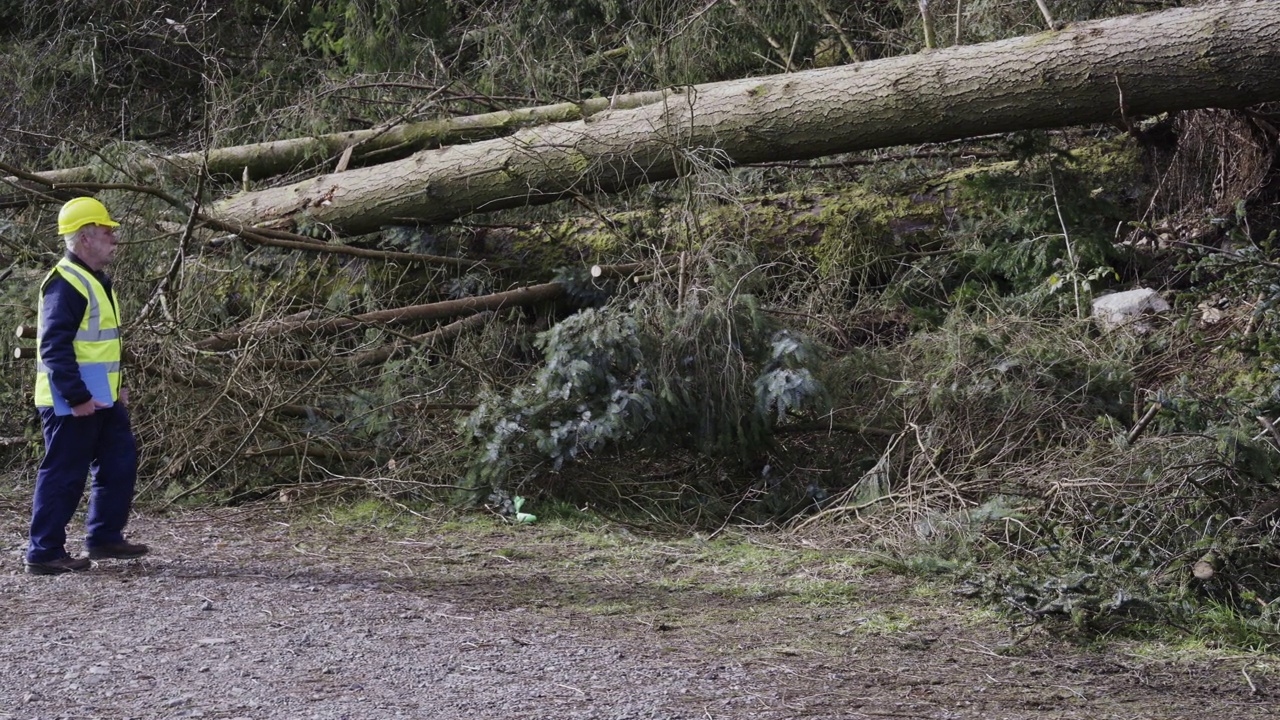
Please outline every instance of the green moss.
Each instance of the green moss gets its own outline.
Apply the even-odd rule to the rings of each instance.
[[[1059,39],[1062,31],[1056,30],[1046,30],[1034,35],[1028,36],[1023,39],[1023,48],[1026,50],[1034,49],[1051,43]]]
[[[745,199],[705,209],[695,226],[709,234],[707,238],[749,242],[751,251],[764,260],[782,257],[808,261],[822,273],[842,273],[854,268],[870,277],[882,275],[897,261],[892,257],[937,244],[948,224],[947,210],[956,199],[941,192],[922,192],[901,185],[881,191],[848,185],[835,192],[795,191]],[[581,216],[535,226],[507,230],[491,238],[490,254],[517,258],[529,276],[546,275],[560,267],[629,257],[633,247],[652,244],[655,232],[661,233],[661,244],[669,251],[695,247],[702,241],[689,233],[689,225],[649,211],[630,211],[609,216],[607,224],[596,217]],[[1018,164],[1010,162],[952,173],[941,184],[995,173],[1015,174]]]
[[[883,241],[892,235],[890,219],[904,213],[906,204],[896,199],[892,200],[877,196],[867,196],[859,191],[839,197],[838,201],[823,207],[819,215],[819,224],[823,229],[821,237],[813,252],[819,268],[823,273],[830,273],[842,267],[855,266],[878,266],[883,260]]]
[[[1142,173],[1142,149],[1128,136],[1118,136],[1075,148],[1070,153],[1072,164],[1075,169],[1101,186],[1113,188],[1124,187],[1136,182]]]
[[[1015,175],[1021,166],[1017,161],[1002,161],[992,163],[978,164],[954,170],[943,175],[931,183],[932,189],[947,188],[963,184],[967,181],[977,177],[1005,177]]]
[[[1090,187],[1116,191],[1134,186],[1142,175],[1142,151],[1129,136],[1117,136],[1075,146],[1061,157],[1064,167]],[[981,190],[994,182],[998,185],[1017,181],[1030,171],[1028,163],[1013,160],[980,164],[948,172],[929,184],[932,191],[949,190],[961,206],[967,201],[982,202],[991,200]]]
[[[941,205],[933,199],[871,192],[861,188],[846,188],[842,192],[817,195],[806,190],[745,200],[741,204],[713,209],[704,216],[704,225],[751,239],[754,252],[762,258],[791,254],[812,260],[820,272],[829,273],[847,269],[851,264],[882,263],[884,256],[900,251],[898,245],[908,245],[936,234],[944,224]]]
[[[300,521],[313,527],[354,528],[373,530],[395,536],[403,536],[419,530],[421,524],[418,517],[404,509],[380,499],[370,498],[355,501],[349,504],[338,504],[328,507],[318,515]]]

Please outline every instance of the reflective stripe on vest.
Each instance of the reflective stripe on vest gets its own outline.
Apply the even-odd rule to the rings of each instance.
[[[120,373],[120,362],[109,362],[107,363],[78,363],[82,366],[89,365],[101,365],[105,367],[108,373]],[[37,372],[42,373],[51,373],[51,369],[41,361],[37,360]]]
[[[87,300],[87,307],[73,342],[75,358],[82,371],[89,368],[100,368],[106,371],[111,387],[112,403],[119,399],[121,348],[119,321],[113,292],[109,298],[105,288],[95,277],[64,257],[49,273],[41,284],[37,342],[35,405],[45,407],[54,405],[50,368],[43,362],[39,349],[44,333],[44,290],[55,275],[60,275]]]
[[[61,269],[77,278],[83,287],[89,288],[88,299],[89,304],[87,309],[88,315],[87,323],[81,323],[88,328],[79,330],[75,337],[76,341],[94,342],[119,339],[119,327],[103,330],[101,326],[101,306],[98,296],[97,289],[101,289],[101,285],[95,281],[91,284],[89,279],[68,260],[64,265],[60,262]]]

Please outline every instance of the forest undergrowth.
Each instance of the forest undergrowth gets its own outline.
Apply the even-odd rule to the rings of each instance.
[[[451,2],[197,3],[188,8],[104,0],[74,6],[0,5],[0,79],[17,90],[0,117],[4,174],[91,165],[93,183],[37,190],[13,181],[0,188],[0,304],[11,324],[35,325],[34,287],[61,251],[51,224],[65,192],[94,192],[125,225],[114,274],[125,311],[141,458],[140,499],[150,509],[259,501],[340,502],[371,496],[409,505],[468,502],[514,517],[520,503],[571,506],[655,527],[712,530],[734,523],[770,527],[823,546],[861,549],[904,572],[951,576],[960,590],[1027,618],[1098,634],[1198,625],[1240,647],[1280,648],[1280,432],[1280,287],[1276,282],[1278,108],[1185,111],[1113,126],[1038,131],[791,163],[727,168],[712,154],[687,153],[683,177],[609,196],[585,193],[551,206],[477,214],[436,226],[408,224],[334,242],[360,256],[253,242],[195,224],[193,210],[229,194],[309,176],[315,164],[267,179],[139,169],[154,155],[399,124],[893,56],[918,50],[924,40],[918,3],[775,3]],[[948,22],[947,45],[1037,33],[1045,24],[1036,3],[929,3]],[[31,477],[39,455],[29,358],[5,362],[0,453]],[[1121,329],[1104,328],[1090,314],[1096,296],[1141,287],[1158,290],[1173,310]],[[478,314],[385,323],[360,320],[382,311],[467,300],[536,285],[542,295]],[[1134,12],[1133,2],[1053,2],[1065,21]],[[208,340],[226,332],[248,339],[211,350]],[[6,358],[32,342],[4,333]],[[440,262],[396,261],[388,252],[431,256]]]

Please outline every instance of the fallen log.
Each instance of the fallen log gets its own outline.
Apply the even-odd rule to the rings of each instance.
[[[146,156],[134,160],[124,168],[134,179],[148,179],[160,172],[179,179],[200,171],[206,161],[208,174],[259,180],[281,174],[314,167],[346,155],[348,168],[401,159],[421,150],[497,137],[531,125],[582,120],[609,109],[638,107],[683,93],[684,89],[676,88],[554,104],[404,124],[396,126],[250,144],[196,152]],[[96,173],[92,165],[36,172],[40,178],[57,185],[93,182]],[[26,204],[20,196],[6,196],[1,202],[12,206]],[[7,178],[9,182],[23,187],[16,178]]]
[[[472,213],[552,202],[568,195],[616,191],[640,184],[670,179],[698,168],[816,157],[875,148],[956,139],[998,132],[1110,122],[1128,124],[1137,116],[1204,107],[1236,108],[1280,98],[1280,3],[1267,0],[1237,0],[1074,25],[1032,36],[842,66],[693,87],[684,96],[630,110],[613,110],[582,121],[529,128],[505,138],[424,151],[400,161],[313,178],[301,183],[244,194],[215,204],[213,214],[229,221],[292,227],[324,226],[343,234],[360,234],[391,224],[436,223]]]
[[[254,227],[247,227],[241,223],[231,223],[208,217],[194,209],[188,208],[184,202],[157,188],[149,186],[121,184],[72,183],[64,187],[91,192],[102,190],[123,190],[148,194],[184,211],[189,217],[203,226],[231,234],[253,244],[266,245],[310,252],[347,255],[391,262],[405,262],[462,267],[475,267],[484,265],[483,261],[424,254],[377,250],[338,244],[278,229]],[[22,180],[39,184],[49,182],[37,176],[0,161],[0,170],[14,173]]]
[[[729,236],[743,239],[744,246],[764,259],[792,253],[811,256],[819,265],[844,259],[859,244],[871,254],[889,254],[931,244],[964,211],[944,202],[948,180],[942,177],[938,191],[882,193],[854,185],[827,192],[801,191],[742,198],[736,202],[706,207],[697,215],[697,227],[715,228]],[[682,207],[667,211],[630,211],[606,215],[584,215],[559,221],[511,226],[472,226],[442,230],[443,238],[457,233],[456,244],[485,259],[547,270],[562,266],[585,265],[601,268],[591,277],[606,278],[633,272],[632,263],[598,263],[600,256],[625,257],[638,246],[649,245],[652,228],[677,228],[666,241],[678,247],[695,239],[680,236]],[[993,174],[1004,174],[1011,170],[1001,167],[989,169]]]

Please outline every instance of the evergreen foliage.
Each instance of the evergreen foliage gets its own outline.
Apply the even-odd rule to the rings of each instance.
[[[476,445],[467,479],[481,490],[504,486],[541,461],[557,473],[567,461],[608,451],[617,452],[636,447],[664,450],[679,448],[721,457],[749,460],[769,445],[772,428],[792,417],[804,417],[823,408],[826,394],[818,376],[818,355],[811,343],[793,330],[779,329],[761,312],[750,286],[713,283],[673,304],[659,293],[648,293],[630,303],[580,311],[540,334],[535,343],[542,359],[529,385],[519,385],[507,396],[490,395],[463,423]],[[716,268],[722,278],[732,276],[728,268]]]

